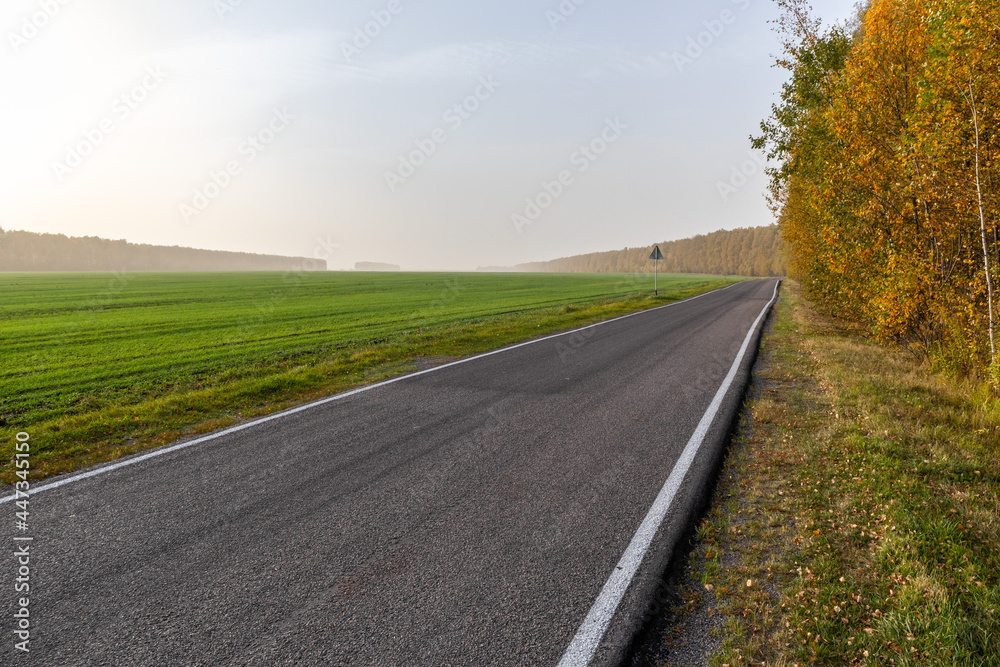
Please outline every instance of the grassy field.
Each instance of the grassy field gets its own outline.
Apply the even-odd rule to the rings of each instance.
[[[660,298],[651,296],[651,276],[563,274],[322,273],[0,274],[0,452],[6,465],[0,469],[0,482],[11,482],[10,455],[16,431],[30,432],[33,444],[32,476],[39,477],[108,460],[188,434],[203,432],[357,385],[415,369],[420,357],[436,360],[475,353],[520,340],[693,295],[733,281],[715,276],[660,276]]]
[[[688,563],[687,583],[680,592],[679,624],[699,613],[715,624],[716,649],[708,657],[711,665],[1000,665],[1000,419],[1000,402],[984,388],[940,377],[910,354],[877,346],[813,313],[795,286],[786,282],[773,328],[765,337],[754,391],[736,443],[724,467],[709,516],[697,530],[697,543]]]

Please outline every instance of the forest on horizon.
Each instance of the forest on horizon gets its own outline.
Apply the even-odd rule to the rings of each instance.
[[[756,277],[785,275],[786,269],[781,250],[781,240],[777,224],[757,227],[718,231],[703,235],[658,244],[664,259],[659,261],[657,270],[664,273],[691,273]],[[549,261],[520,264],[514,268],[519,271],[548,272],[621,273],[650,273],[654,271],[653,261],[649,259],[654,245],[583,254]]]
[[[129,243],[123,240],[110,240],[97,237],[69,237],[62,234],[48,234],[23,231],[5,231],[0,228],[0,271],[131,271],[136,272],[157,271],[323,271],[327,269],[327,261],[320,259],[198,249],[175,246],[162,246]]]
[[[77,237],[0,229],[0,271],[247,271],[328,270],[326,260],[132,243],[95,237]],[[727,230],[658,244],[665,259],[659,262],[658,270],[663,273],[689,273],[752,276],[784,275],[785,267],[777,225]],[[648,258],[653,246],[591,253],[548,261],[522,264],[512,267],[487,267],[480,270],[536,272],[599,273],[653,273],[653,263]],[[357,262],[355,270],[400,270],[400,266],[373,262]]]

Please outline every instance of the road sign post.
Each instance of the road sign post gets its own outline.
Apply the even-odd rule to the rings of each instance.
[[[654,246],[654,249],[649,258],[654,260],[654,296],[658,296],[657,273],[657,261],[664,258],[658,246]]]

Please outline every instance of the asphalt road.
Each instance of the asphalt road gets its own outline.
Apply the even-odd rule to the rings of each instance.
[[[563,658],[710,405],[749,333],[775,292],[775,279],[742,283],[688,301],[426,372],[251,426],[189,447],[31,495],[31,651],[27,657],[14,649],[15,636],[5,630],[0,664],[46,665],[554,665]],[[625,648],[660,570],[718,458],[721,442],[740,398],[757,342],[755,334],[679,492],[600,639],[594,663],[613,662]],[[16,559],[0,558],[5,629],[14,627]],[[12,526],[15,507],[6,501],[0,512]]]

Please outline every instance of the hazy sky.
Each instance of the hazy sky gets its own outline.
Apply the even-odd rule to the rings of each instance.
[[[770,65],[778,44],[767,21],[776,15],[771,0],[672,2],[620,0],[508,0],[490,3],[449,0],[4,0],[0,15],[5,37],[0,53],[2,148],[0,152],[0,227],[124,239],[134,242],[325,257],[332,268],[350,268],[357,261],[393,262],[409,269],[472,269],[652,243],[720,229],[771,223],[763,197],[765,179],[749,156],[748,136],[767,113],[784,74]],[[854,0],[818,0],[813,6],[828,23],[849,16]],[[734,168],[755,172],[743,185]]]

